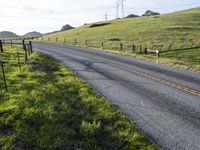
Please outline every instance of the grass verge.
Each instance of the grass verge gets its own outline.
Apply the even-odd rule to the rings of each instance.
[[[145,137],[145,136],[138,132],[130,121],[123,114],[113,107],[111,103],[105,100],[92,90],[88,84],[78,78],[76,75],[52,58],[38,53],[34,53],[26,64],[21,64],[21,72],[17,63],[16,50],[15,48],[5,47],[5,53],[0,53],[2,59],[8,62],[5,67],[8,84],[8,93],[1,89],[0,96],[0,149],[73,149],[146,149],[150,150],[155,148]],[[20,53],[21,58],[23,58],[23,53]],[[2,81],[0,78],[0,82],[2,86]]]

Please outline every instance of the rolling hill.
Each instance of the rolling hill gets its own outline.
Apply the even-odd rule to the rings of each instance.
[[[19,37],[19,36],[12,32],[8,31],[4,31],[0,32],[0,38],[15,38]]]
[[[63,43],[63,39],[65,38],[69,44],[73,44],[75,39],[80,43],[84,43],[86,39],[90,39],[90,44],[94,47],[101,47],[101,41],[105,42],[105,46],[106,44],[109,49],[115,49],[119,43],[128,44],[133,44],[146,46],[151,47],[153,42],[154,43],[164,44],[163,50],[167,50],[172,43],[172,49],[179,49],[185,47],[191,47],[191,45],[199,45],[200,37],[199,38],[200,30],[200,8],[196,8],[157,16],[147,16],[135,18],[119,19],[114,20],[105,22],[99,22],[94,24],[108,24],[103,26],[99,26],[95,28],[89,28],[93,24],[88,24],[72,30],[56,33],[43,37],[46,42],[49,37],[52,39],[58,38],[58,42]],[[118,40],[112,40],[116,38]]]
[[[26,33],[26,34],[22,36],[24,37],[38,37],[42,36],[42,34],[38,32],[34,31],[32,32]]]

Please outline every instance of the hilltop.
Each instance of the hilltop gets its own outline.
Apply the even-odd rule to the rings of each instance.
[[[71,26],[72,25],[67,24],[65,25],[64,25],[60,31],[65,31],[70,30],[75,28]]]
[[[0,32],[0,38],[15,38],[20,37],[18,35],[12,32],[8,31],[4,31]]]
[[[32,32],[26,33],[26,34],[22,36],[24,37],[38,37],[42,36],[42,34],[38,32],[34,31]]]
[[[47,33],[43,34],[47,36],[49,35],[61,32],[66,31],[67,31],[75,28],[71,26],[72,25],[67,24],[63,26],[62,27],[60,30]]]

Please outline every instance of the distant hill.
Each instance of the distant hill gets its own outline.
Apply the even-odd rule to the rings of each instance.
[[[38,37],[42,36],[42,34],[38,32],[34,31],[32,32],[26,33],[26,34],[22,36],[24,37]]]
[[[62,30],[50,32],[43,34],[44,36],[47,35],[54,34],[60,32],[61,32],[65,31],[70,30],[75,28],[71,26],[72,25],[67,24],[65,25],[60,29]]]
[[[151,11],[152,10],[148,10],[145,12],[146,13],[141,16],[149,16],[160,15],[160,13]]]
[[[73,29],[75,28],[68,24],[66,25],[64,25],[61,30],[62,31],[64,31]]]
[[[4,31],[0,32],[0,38],[15,38],[20,37],[18,35],[12,32],[8,31]]]
[[[134,18],[141,17],[139,15],[131,14],[125,17],[126,18]]]

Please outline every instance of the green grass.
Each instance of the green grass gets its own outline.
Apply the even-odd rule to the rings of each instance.
[[[8,62],[5,67],[7,80],[8,80],[8,94],[3,90],[0,91],[0,149],[73,149],[144,149],[156,149],[146,138],[145,136],[138,132],[133,124],[109,102],[105,100],[91,89],[89,85],[83,81],[79,79],[76,75],[52,58],[38,53],[33,53],[26,64],[21,63],[21,71],[16,62],[18,62],[15,48],[5,47],[5,53],[0,53],[0,59]],[[23,62],[23,52],[20,54],[21,62]],[[0,75],[0,85],[2,85],[2,79]]]
[[[77,45],[82,47],[85,46],[85,40],[90,40],[90,47],[101,48],[101,42],[104,42],[105,49],[110,50],[119,50],[120,43],[131,45],[133,44],[137,45],[141,45],[145,47],[151,48],[153,44],[159,45],[163,45],[162,51],[168,51],[171,44],[172,44],[171,50],[175,50],[188,49],[188,51],[183,51],[184,54],[181,57],[182,62],[179,61],[176,56],[177,52],[171,52],[170,56],[167,54],[161,55],[160,62],[161,62],[173,65],[172,60],[175,65],[179,63],[179,67],[186,68],[196,71],[200,71],[200,69],[195,69],[200,66],[188,67],[194,65],[195,65],[200,53],[198,48],[194,49],[192,47],[200,47],[200,42],[199,44],[200,38],[199,36],[200,32],[200,8],[196,8],[192,9],[159,16],[144,17],[127,19],[121,19],[109,21],[111,24],[106,26],[93,28],[89,28],[90,24],[71,30],[50,35],[44,36],[43,41],[48,42],[48,38],[50,38],[50,42],[56,42],[56,38],[58,38],[57,43],[63,43],[65,38],[68,45],[74,45],[74,39],[77,39]],[[142,57],[152,61],[156,58],[149,59],[149,56],[143,55]],[[112,41],[113,38],[116,38],[120,41]],[[131,47],[126,47],[125,50],[131,50]],[[191,53],[195,54],[191,57],[194,59],[190,59]],[[40,37],[39,41],[43,40]],[[119,53],[124,53],[123,51]]]

